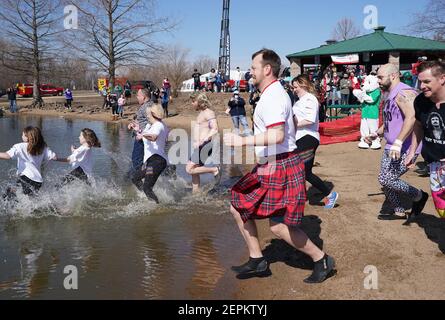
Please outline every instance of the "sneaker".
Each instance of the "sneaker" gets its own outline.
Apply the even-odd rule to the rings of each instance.
[[[397,213],[393,212],[391,213],[382,213],[378,215],[378,220],[390,221],[395,220],[403,220],[407,219],[407,217],[405,213]]]
[[[313,284],[320,283],[324,282],[327,279],[331,277],[335,274],[335,260],[331,257],[327,255],[326,255],[319,261],[315,262],[313,272],[308,278],[304,279],[305,284],[306,283]]]
[[[326,197],[324,203],[325,201],[325,205],[324,208],[326,209],[330,209],[334,208],[339,196],[337,192],[332,192],[331,195]]]
[[[259,262],[255,268],[251,266],[249,262],[239,266],[233,266],[232,265],[231,270],[238,274],[239,276],[243,276],[261,274],[267,272],[269,269],[269,264],[266,259],[263,259],[260,263]]]

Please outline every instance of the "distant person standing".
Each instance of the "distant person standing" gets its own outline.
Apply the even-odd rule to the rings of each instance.
[[[215,84],[216,88],[216,92],[221,92],[222,89],[223,77],[221,73],[221,71],[218,71],[216,75],[216,79]]]
[[[127,80],[124,86],[124,90],[125,98],[127,99],[131,99],[131,84],[129,80]]]
[[[345,72],[343,75],[343,79],[340,80],[340,85],[341,101],[341,105],[347,105],[349,104],[349,100],[350,92],[351,82],[348,77],[348,74]]]
[[[255,109],[259,100],[260,100],[260,93],[258,90],[254,90],[256,91],[251,92],[249,99],[249,103],[252,107],[251,115],[252,129],[253,134],[254,132],[254,127],[255,127],[253,118],[254,118]],[[250,79],[253,80],[253,78]]]
[[[121,85],[119,84],[117,84],[114,88],[114,94],[117,96],[115,97],[119,97],[123,92],[123,89]]]
[[[65,103],[65,107],[68,109],[72,109],[72,106],[73,96],[72,92],[68,87],[65,91],[65,98],[66,102]]]
[[[194,74],[193,72],[192,77],[194,81],[194,92],[202,90],[201,89],[201,84],[200,80],[201,74],[196,70],[198,69],[194,69]]]
[[[420,88],[419,87],[418,76],[419,74],[418,69],[426,60],[427,62],[427,57],[419,57],[416,63],[412,64],[412,72],[411,70],[412,75],[413,87],[416,89]]]
[[[215,69],[212,68],[209,75],[208,84],[209,87],[208,88],[209,91],[214,92],[215,83],[216,79],[216,73]]]
[[[169,97],[169,93],[165,88],[161,89],[161,104],[164,111],[164,118],[167,118],[168,116],[168,111]]]
[[[233,90],[240,90],[240,83],[242,78],[242,74],[240,70],[240,67],[237,67],[234,75],[235,85],[235,89]]]
[[[244,76],[245,82],[246,80],[246,91],[250,93],[252,93],[254,90],[253,83],[250,82],[250,80],[252,77],[250,70],[251,69],[248,69]]]
[[[247,122],[246,116],[245,105],[246,104],[243,98],[239,96],[239,92],[235,91],[232,97],[228,103],[228,108],[225,113],[230,115],[235,129],[235,133],[238,135],[239,134],[240,122],[243,127],[243,135],[251,135],[251,132]]]
[[[9,109],[11,113],[16,113],[17,111],[16,95],[17,93],[15,89],[11,87],[9,88],[8,88],[7,92],[9,103]]]
[[[109,95],[106,87],[104,86],[101,91],[101,95],[103,96],[103,104],[102,108],[105,109],[107,109],[109,106],[109,102],[108,104],[109,99]]]
[[[162,89],[167,92],[168,97],[170,97],[171,91],[171,85],[169,80],[166,76],[166,78],[164,78],[163,82]]]
[[[118,100],[118,108],[117,112],[120,117],[123,118],[124,107],[126,103],[126,99],[124,95],[125,94],[121,94],[121,95]]]

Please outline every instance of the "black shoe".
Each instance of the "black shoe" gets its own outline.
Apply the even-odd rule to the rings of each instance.
[[[422,190],[421,189],[422,196],[420,200],[418,201],[413,202],[411,213],[411,215],[417,216],[421,214],[424,208],[429,197],[429,195],[425,192]]]
[[[407,218],[406,215],[400,215],[393,213],[383,213],[378,215],[378,220],[388,221],[397,220],[404,220]]]
[[[335,260],[331,257],[325,254],[324,258],[319,261],[315,262],[313,272],[308,278],[304,279],[304,282],[307,283],[311,284],[320,283],[324,282],[325,280],[331,277],[336,274],[335,267]]]
[[[238,274],[240,276],[253,275],[265,273],[269,270],[269,264],[266,259],[264,259],[256,265],[256,267],[252,266],[251,260],[244,264],[239,266],[233,266],[232,265],[231,270]]]

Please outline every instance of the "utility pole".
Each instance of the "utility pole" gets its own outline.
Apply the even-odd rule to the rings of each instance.
[[[230,0],[223,0],[223,9],[221,25],[220,47],[219,52],[219,61],[218,68],[224,75],[226,81],[230,80],[230,39],[229,24],[229,20]]]

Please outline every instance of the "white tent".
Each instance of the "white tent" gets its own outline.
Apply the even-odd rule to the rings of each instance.
[[[195,79],[191,78],[183,82],[181,87],[180,92],[193,92],[194,90],[194,80]],[[238,80],[234,78],[237,76],[238,72],[237,70],[231,70],[230,73],[230,80]],[[201,83],[205,83],[206,79],[210,76],[210,72],[200,76],[200,81]],[[244,79],[245,73],[248,71],[240,71],[241,77],[241,79]]]

